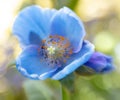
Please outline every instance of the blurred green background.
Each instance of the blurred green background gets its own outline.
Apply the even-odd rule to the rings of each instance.
[[[64,6],[67,6],[73,10],[81,19],[84,23],[87,34],[85,38],[86,38],[94,44],[96,50],[112,56],[116,67],[115,71],[111,73],[102,75],[96,75],[88,77],[79,76],[75,82],[75,90],[70,96],[69,93],[64,94],[69,96],[65,99],[67,100],[120,100],[120,0],[4,0],[0,0],[0,55],[0,100],[61,100],[61,90],[60,83],[56,81],[48,79],[44,81],[33,81],[22,76],[16,69],[14,63],[15,59],[21,51],[20,46],[17,39],[12,35],[11,30],[14,19],[20,10],[27,6],[34,4],[40,5],[41,7],[48,8],[54,8],[58,9]]]

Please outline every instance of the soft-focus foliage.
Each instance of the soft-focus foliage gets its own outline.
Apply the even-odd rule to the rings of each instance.
[[[64,6],[67,6],[74,10],[82,19],[84,22],[85,28],[87,32],[86,40],[87,39],[91,41],[91,42],[95,44],[96,48],[95,47],[96,50],[113,56],[113,59],[116,65],[116,69],[117,70],[112,73],[108,74],[85,77],[86,76],[77,77],[75,82],[74,84],[75,88],[74,92],[70,95],[70,98],[66,98],[66,100],[79,100],[119,100],[120,98],[120,43],[120,5],[119,7],[120,1],[118,0],[69,0],[69,2],[67,2],[68,0],[55,0],[3,0],[0,4],[0,59],[0,100],[40,100],[40,98],[42,98],[41,100],[61,100],[60,85],[58,82],[51,80],[47,80],[43,82],[39,81],[31,81],[26,79],[18,73],[18,72],[15,67],[14,62],[15,58],[20,54],[21,50],[17,40],[11,34],[11,28],[13,20],[20,10],[29,5],[36,4],[37,4],[43,7],[54,8],[54,7],[58,9]],[[64,97],[69,94],[66,89],[65,91],[64,89]]]

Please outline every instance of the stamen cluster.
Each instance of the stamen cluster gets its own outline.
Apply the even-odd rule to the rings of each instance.
[[[71,51],[73,51],[70,45],[70,44],[69,40],[62,36],[56,35],[50,35],[48,38],[42,41],[42,44],[39,49],[39,53],[42,57],[43,56],[42,60],[46,60],[46,62],[49,66],[53,66],[54,68],[54,66],[61,67],[62,65],[63,64],[64,64],[73,52]]]

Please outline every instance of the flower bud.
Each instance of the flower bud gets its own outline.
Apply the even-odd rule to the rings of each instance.
[[[105,73],[113,71],[115,68],[112,62],[112,57],[106,55],[99,52],[94,52],[90,59],[84,64],[84,66],[79,67],[76,71],[78,74],[83,75],[91,75],[99,73]]]
[[[89,67],[95,70],[97,74],[98,73],[104,73],[112,71],[114,68],[112,61],[112,57],[106,55],[99,52],[97,52],[93,53],[93,54],[89,60],[89,61],[84,64],[84,65]]]

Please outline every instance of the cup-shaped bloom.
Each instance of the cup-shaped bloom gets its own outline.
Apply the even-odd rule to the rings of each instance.
[[[115,69],[114,65],[113,64],[112,57],[109,56],[99,52],[94,52],[90,59],[89,58],[89,62],[88,60],[84,65],[85,65],[93,69],[93,71],[94,69],[96,73],[103,73],[110,72],[114,69]]]
[[[67,75],[71,73],[77,69],[78,67],[82,65],[89,60],[94,51],[94,46],[89,42],[85,40],[83,41],[85,34],[85,30],[83,24],[77,15],[67,7],[61,8],[60,10],[50,9],[44,9],[40,7],[36,6],[31,6],[22,10],[17,16],[13,25],[13,29],[12,30],[13,34],[17,36],[20,42],[22,48],[22,52],[18,57],[16,61],[16,65],[18,70],[24,75],[32,79],[38,79],[42,80],[47,78],[51,78],[57,80],[64,78]]]

